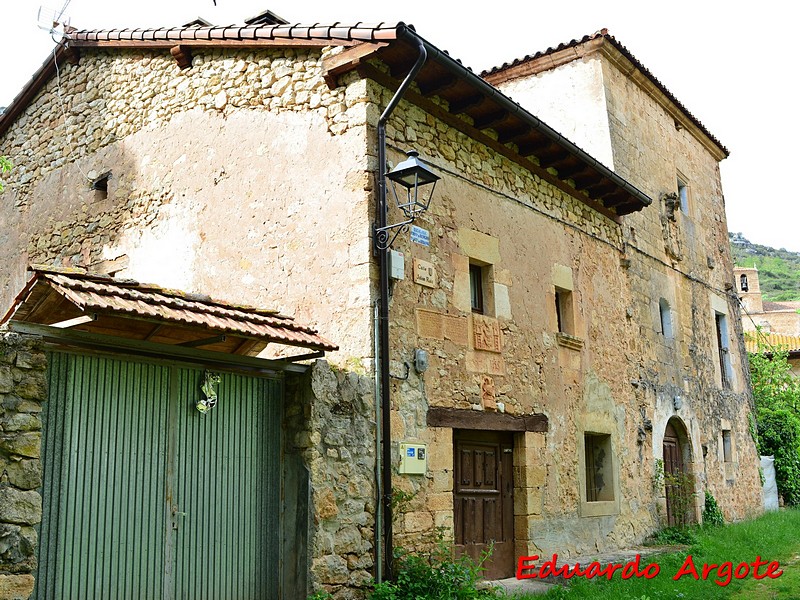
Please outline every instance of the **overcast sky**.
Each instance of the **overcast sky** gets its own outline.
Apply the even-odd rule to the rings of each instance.
[[[732,153],[721,165],[729,231],[741,231],[753,242],[800,251],[798,191],[790,174],[800,169],[796,144],[800,135],[798,109],[795,31],[800,10],[794,3],[769,0],[749,4],[714,0],[678,0],[660,3],[584,0],[557,2],[495,0],[491,2],[424,2],[237,0],[176,0],[114,2],[110,0],[69,0],[65,13],[78,29],[175,26],[201,16],[215,24],[237,23],[268,8],[291,22],[306,23],[403,21],[413,25],[424,38],[478,71],[606,28],[642,62]],[[54,46],[47,32],[37,28],[38,3],[34,0],[0,0],[0,106],[9,104]],[[47,0],[46,8],[60,10],[65,0]]]

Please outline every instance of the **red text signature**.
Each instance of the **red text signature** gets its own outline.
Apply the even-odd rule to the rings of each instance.
[[[577,562],[573,565],[562,564],[558,567],[558,554],[553,554],[552,558],[540,564],[535,563],[541,558],[537,555],[518,557],[516,579],[531,579],[553,577],[568,579],[575,577],[583,577],[590,579],[597,577],[605,577],[610,581],[618,570],[622,579],[641,578],[651,579],[659,575],[661,569],[657,563],[651,563],[641,567],[641,557],[638,553],[633,560],[623,564],[610,563],[604,566],[597,562],[591,562],[584,568]],[[742,562],[734,567],[733,562],[724,562],[720,564],[705,563],[699,568],[695,565],[692,555],[688,555],[672,579],[676,581],[687,575],[697,580],[713,578],[716,585],[727,586],[733,578],[742,579],[752,576],[756,580],[767,578],[775,579],[783,574],[778,561],[765,561],[759,556],[752,562]]]

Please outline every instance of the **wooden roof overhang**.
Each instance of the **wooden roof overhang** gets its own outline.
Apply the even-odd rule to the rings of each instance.
[[[413,65],[418,54],[417,40],[424,42],[429,58],[415,79],[416,86],[406,91],[404,98],[445,123],[478,141],[612,219],[640,210],[653,202],[648,196],[598,161],[450,56],[427,42],[409,28],[398,32],[398,38],[391,43],[363,44],[343,51],[324,60],[325,75],[330,88],[336,87],[338,76],[353,70],[391,90],[396,90]],[[368,59],[378,59],[388,67],[388,72],[370,63]],[[446,103],[434,101],[435,96]]]
[[[81,273],[71,270],[37,267],[32,269],[32,276],[0,323],[22,323],[45,327],[52,335],[56,329],[71,333],[73,338],[81,340],[81,334],[145,343],[175,350],[174,354],[187,354],[181,350],[199,349],[205,352],[253,358],[271,344],[278,344],[282,361],[294,361],[322,357],[326,350],[337,350],[337,346],[317,334],[315,330],[295,323],[293,319],[275,312],[217,302],[206,297],[187,294],[129,280],[119,280],[106,276]]]
[[[402,23],[370,25],[359,23],[348,27],[337,23],[332,25],[292,25],[170,28],[71,32],[67,43],[55,51],[55,61],[78,60],[81,52],[93,48],[168,48],[182,69],[190,66],[192,48],[219,47],[243,48],[313,46],[345,46],[344,50],[324,60],[324,74],[329,86],[335,87],[339,76],[352,70],[392,90],[397,88],[416,60],[420,43],[424,45],[428,58],[415,80],[417,88],[406,91],[405,99],[612,219],[640,210],[653,202],[647,195],[595,159],[463,65],[419,36],[413,28]],[[54,59],[51,55],[0,118],[0,136],[55,73]],[[388,67],[388,73],[370,63],[369,59],[378,59]]]

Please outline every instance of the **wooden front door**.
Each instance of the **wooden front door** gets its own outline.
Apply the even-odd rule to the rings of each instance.
[[[511,577],[515,574],[513,522],[513,442],[512,433],[454,430],[454,457],[455,465],[454,498],[455,542],[457,553],[469,555],[474,561],[479,561],[483,552],[492,549],[491,557],[484,563],[484,578],[497,579]]]
[[[693,482],[690,474],[685,467],[681,444],[676,431],[670,422],[666,428],[663,446],[664,475],[666,498],[667,524],[671,527],[680,527],[694,522]]]

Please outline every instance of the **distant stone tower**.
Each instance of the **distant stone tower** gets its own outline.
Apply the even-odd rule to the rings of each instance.
[[[734,267],[735,284],[737,292],[747,312],[752,314],[764,312],[762,297],[758,274],[758,270],[754,267],[750,268],[742,267]]]

